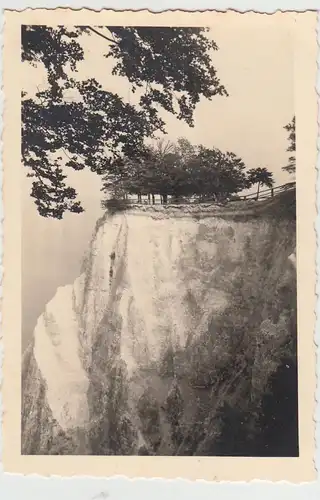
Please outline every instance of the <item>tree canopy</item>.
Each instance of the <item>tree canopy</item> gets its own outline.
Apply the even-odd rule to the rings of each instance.
[[[269,188],[271,188],[272,187],[274,183],[273,174],[270,172],[264,167],[259,167],[257,168],[251,169],[247,172],[248,178],[248,184],[251,186],[257,184],[257,199],[259,196],[260,187],[263,185]]]
[[[47,26],[22,26],[22,61],[35,65],[43,65],[47,75],[47,88],[30,97],[22,91],[22,155],[24,164],[29,170],[29,176],[33,177],[32,196],[35,200],[39,214],[46,217],[62,218],[66,211],[77,212],[83,211],[75,189],[68,185],[64,165],[75,170],[88,169],[102,175],[116,171],[121,175],[121,169],[129,169],[139,161],[147,162],[150,156],[145,141],[159,132],[165,133],[165,124],[160,111],[165,110],[192,127],[194,110],[202,97],[209,99],[216,95],[227,96],[227,91],[220,81],[212,62],[212,52],[218,49],[214,41],[208,40],[205,28],[133,27],[106,27],[76,26],[72,29],[61,26],[54,28]],[[105,57],[114,61],[112,74],[126,78],[131,92],[140,95],[137,105],[129,104],[117,94],[106,89],[94,78],[83,80],[77,79],[77,67],[86,58],[81,43],[82,36],[103,37],[106,42]],[[78,98],[71,103],[66,98],[66,93],[71,90],[77,93]],[[210,155],[203,150],[203,157]],[[124,158],[131,161],[124,165]]]
[[[193,146],[187,139],[180,138],[177,144],[161,141],[150,147],[144,158],[137,161],[129,158],[123,160],[117,169],[108,172],[103,179],[103,190],[107,192],[112,191],[115,197],[123,197],[127,194],[150,195],[161,194],[165,203],[168,195],[175,199],[194,196],[200,200],[224,200],[230,196],[258,183],[258,196],[261,184],[271,188],[274,182],[272,174],[264,167],[253,168],[247,171],[244,162],[232,152],[223,152],[216,148],[209,148],[202,145]]]
[[[287,149],[287,151],[292,153],[294,154],[290,156],[288,160],[288,164],[282,168],[289,173],[294,173],[296,169],[296,158],[295,154],[296,148],[296,131],[295,116],[294,116],[290,123],[286,124],[284,128],[288,133],[288,137],[289,145]]]

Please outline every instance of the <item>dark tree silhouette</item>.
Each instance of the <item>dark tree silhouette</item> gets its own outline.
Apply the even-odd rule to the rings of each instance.
[[[148,195],[149,201],[154,201],[154,194],[161,195],[164,204],[170,195],[173,201],[179,201],[185,197],[196,196],[200,201],[211,200],[223,200],[232,194],[240,191],[248,186],[248,179],[245,170],[245,165],[241,159],[231,152],[224,153],[216,148],[209,148],[202,146],[194,146],[186,139],[180,138],[177,144],[161,141],[149,149],[148,154],[138,160],[124,159],[122,167],[107,173],[104,178],[103,190],[109,193],[112,189],[115,196],[125,197],[125,193],[138,195],[138,201],[141,201],[141,195]]]
[[[208,148],[200,146],[199,150],[200,166],[200,178],[202,186],[198,189],[197,194],[202,198],[214,198],[218,200],[223,200],[230,196],[243,190],[247,185],[247,178],[245,172],[245,165],[241,158],[237,157],[233,152],[228,152],[224,153],[216,148]]]
[[[253,169],[252,169],[248,171],[248,181],[249,185],[252,185],[257,184],[257,200],[259,197],[260,188],[263,184],[264,185],[270,188],[273,186],[274,182],[273,178],[273,174],[270,172],[265,168],[259,168],[261,167]]]
[[[156,132],[165,132],[165,123],[159,113],[164,110],[193,126],[193,114],[196,106],[202,97],[209,99],[216,95],[227,95],[226,90],[219,80],[211,60],[212,52],[217,50],[216,43],[207,39],[205,28],[103,27],[76,26],[72,29],[61,26],[54,28],[47,26],[22,26],[22,60],[34,65],[42,64],[46,68],[48,88],[31,97],[22,92],[22,155],[24,163],[34,180],[31,194],[41,216],[61,218],[66,211],[79,212],[83,211],[75,189],[67,185],[64,166],[77,170],[88,168],[99,174],[118,169],[123,157],[136,159],[146,154],[145,139],[153,137]],[[89,36],[105,38],[106,46],[105,57],[114,59],[112,75],[126,77],[130,91],[139,96],[137,106],[127,103],[115,93],[109,91],[93,78],[83,81],[77,80],[77,65],[85,57],[81,42],[82,37]],[[72,102],[68,102],[65,94],[71,90],[78,97]]]
[[[289,157],[287,165],[283,167],[283,170],[287,171],[289,173],[294,173],[296,169],[296,158],[295,154],[296,148],[296,130],[295,117],[293,117],[292,121],[285,126],[284,128],[288,133],[288,137],[289,145],[287,149],[288,152],[292,152],[294,154],[293,155]]]

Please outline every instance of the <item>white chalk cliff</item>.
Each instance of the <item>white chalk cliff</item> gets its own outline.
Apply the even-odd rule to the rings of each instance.
[[[276,371],[283,355],[287,355],[294,332],[295,298],[295,220],[276,205],[272,210],[282,210],[276,225],[274,218],[263,214],[234,212],[207,206],[183,212],[179,207],[139,207],[107,214],[98,222],[80,275],[73,284],[60,287],[36,323],[33,343],[24,362],[23,379],[22,453],[155,454],[211,454],[223,425],[218,415],[223,405],[246,404],[245,412],[258,408],[270,375]],[[200,427],[215,421],[214,428],[208,437],[201,434]]]

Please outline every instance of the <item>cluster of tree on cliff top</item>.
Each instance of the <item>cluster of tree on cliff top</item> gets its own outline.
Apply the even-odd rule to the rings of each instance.
[[[170,161],[160,162],[158,154],[146,146],[146,141],[166,132],[162,112],[166,111],[192,127],[194,112],[199,101],[204,98],[210,100],[216,96],[228,96],[227,90],[220,81],[213,63],[214,52],[218,50],[216,43],[207,37],[207,29],[184,27],[127,27],[113,26],[93,27],[89,26],[57,27],[34,25],[22,27],[21,39],[22,49],[22,61],[33,66],[41,65],[46,71],[47,87],[31,96],[22,91],[22,160],[33,180],[31,194],[41,216],[61,219],[66,211],[78,213],[83,211],[75,189],[68,185],[65,167],[75,170],[89,169],[104,177],[106,186],[112,177],[117,184],[120,177],[129,190],[137,190],[138,175],[143,189],[163,191],[164,186],[172,192],[197,193],[200,189],[220,191],[222,181],[230,192],[237,192],[245,182],[241,160],[231,153],[223,154],[216,149],[198,148],[196,156],[187,162],[175,151]],[[136,104],[128,103],[116,93],[107,90],[94,78],[78,79],[78,64],[85,59],[82,41],[85,36],[99,37],[105,41],[105,56],[113,61],[112,75],[126,78],[129,92],[138,96]],[[158,165],[150,178],[150,164]],[[71,103],[65,96],[71,93],[76,97]],[[196,171],[196,179],[190,180]],[[223,165],[217,175],[219,165]]]
[[[232,152],[223,153],[218,148],[209,148],[201,145],[195,146],[185,139],[181,137],[176,144],[169,141],[160,140],[153,147],[149,147],[144,156],[138,159],[123,158],[113,170],[108,172],[104,177],[103,190],[108,193],[112,193],[115,198],[125,198],[127,194],[137,194],[140,201],[142,195],[148,195],[154,204],[154,195],[160,195],[165,204],[169,195],[174,200],[191,197],[196,197],[200,200],[223,200],[230,196],[250,187],[254,184],[258,184],[258,192],[261,185],[272,187],[273,183],[272,174],[265,168],[257,168],[246,171],[245,163]]]

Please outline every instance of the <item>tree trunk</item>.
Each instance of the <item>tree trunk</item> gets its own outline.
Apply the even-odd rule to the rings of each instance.
[[[260,186],[260,182],[258,182],[257,197],[256,199],[258,200],[259,196]]]
[[[150,204],[151,198],[149,193],[148,196],[148,204]]]
[[[156,195],[152,194],[152,203],[154,206],[155,202],[155,196]]]
[[[172,197],[172,198],[171,202],[174,203],[179,204],[180,200],[181,200],[181,196],[180,196],[176,194],[175,193]]]
[[[163,202],[163,204],[167,204],[167,197],[168,195],[167,194],[163,194],[162,196]]]

